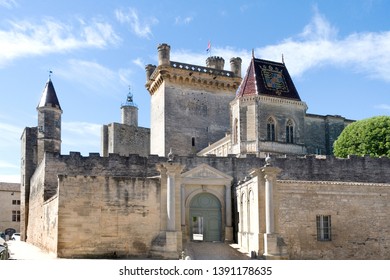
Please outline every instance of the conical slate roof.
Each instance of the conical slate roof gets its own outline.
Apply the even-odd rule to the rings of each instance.
[[[237,92],[237,96],[239,97],[255,95],[264,95],[282,98],[286,98],[301,101],[300,97],[284,63],[280,63],[276,62],[259,59],[253,57],[249,66],[246,74]]]
[[[42,94],[41,99],[39,103],[38,108],[41,107],[53,107],[57,108],[61,110],[61,108],[52,82],[50,78],[47,82]]]

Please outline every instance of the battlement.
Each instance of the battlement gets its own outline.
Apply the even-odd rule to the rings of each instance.
[[[309,155],[305,156],[285,156],[272,158],[272,162],[273,166],[283,169],[277,179],[284,180],[313,181],[331,181],[381,183],[390,183],[390,158],[386,157],[378,158],[351,156],[348,158],[337,158],[333,156],[322,156]],[[102,157],[99,153],[90,153],[89,156],[83,156],[78,152],[70,152],[70,155],[63,155],[47,153],[45,159],[47,168],[46,172],[50,172],[55,176],[63,174],[74,176],[79,175],[94,176],[152,177],[161,175],[156,168],[157,163],[166,162],[168,158],[155,155],[151,155],[144,157],[134,154],[127,156],[121,156],[117,154],[110,154],[106,157]],[[255,168],[260,168],[265,165],[265,159],[257,157],[239,158],[234,156],[226,157],[175,156],[174,160],[184,166],[183,173],[202,164],[207,164],[233,177],[236,182],[248,176],[248,166]]]
[[[222,76],[229,77],[234,77],[234,73],[232,71],[228,71],[214,67],[209,67],[211,66],[206,67],[195,65],[194,65],[183,63],[173,61],[170,63],[171,67],[176,68],[203,73],[205,73]]]

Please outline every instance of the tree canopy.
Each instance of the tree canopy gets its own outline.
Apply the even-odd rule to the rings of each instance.
[[[390,116],[378,116],[354,122],[346,127],[334,143],[334,155],[338,157],[346,157],[349,155],[356,155],[360,156],[369,155],[372,157],[376,157],[385,156],[390,157]]]

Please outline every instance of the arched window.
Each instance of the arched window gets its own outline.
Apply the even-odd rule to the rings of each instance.
[[[233,144],[237,144],[238,142],[238,120],[236,117],[234,121],[233,134]]]
[[[286,143],[294,143],[294,129],[293,122],[290,120],[288,120],[286,124]]]
[[[275,122],[273,118],[271,116],[267,121],[267,140],[270,141],[274,141],[276,140],[275,133]]]

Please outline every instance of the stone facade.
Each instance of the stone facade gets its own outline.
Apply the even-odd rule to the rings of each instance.
[[[122,104],[122,123],[111,123],[102,127],[102,155],[93,152],[84,158],[78,151],[62,156],[59,145],[61,132],[60,118],[62,111],[50,80],[46,86],[38,110],[38,128],[25,128],[22,138],[21,228],[22,239],[65,258],[154,258],[177,259],[188,242],[235,242],[254,257],[272,259],[388,259],[390,229],[387,222],[390,184],[390,158],[354,157],[339,159],[332,156],[332,145],[345,126],[352,122],[340,116],[323,116],[306,114],[307,106],[300,98],[284,64],[252,58],[246,77],[241,79],[241,59],[231,58],[231,71],[224,70],[224,60],[219,57],[209,57],[205,67],[170,61],[170,46],[163,44],[158,47],[158,66],[146,65],[146,86],[151,96],[151,129],[138,127],[138,109],[129,94],[126,104]],[[41,120],[45,120],[47,129],[41,129]]]
[[[14,183],[10,183],[0,182],[0,203],[1,207],[0,216],[0,232],[8,235],[8,238],[10,238],[10,232],[20,232],[21,216],[21,201],[20,184]]]
[[[390,259],[388,248],[390,242],[389,227],[387,222],[390,188],[390,184],[325,181],[275,180],[273,188],[273,209],[274,229],[272,233],[276,236],[279,244],[269,257],[297,259]],[[266,206],[267,202],[266,193],[266,173],[263,168],[251,173],[254,177],[249,180],[238,185],[236,190],[237,200],[237,206],[240,218],[238,226],[238,243],[243,250],[258,256],[266,256],[265,240],[266,232]],[[318,216],[327,216],[330,220],[328,240],[321,240],[317,222]]]

